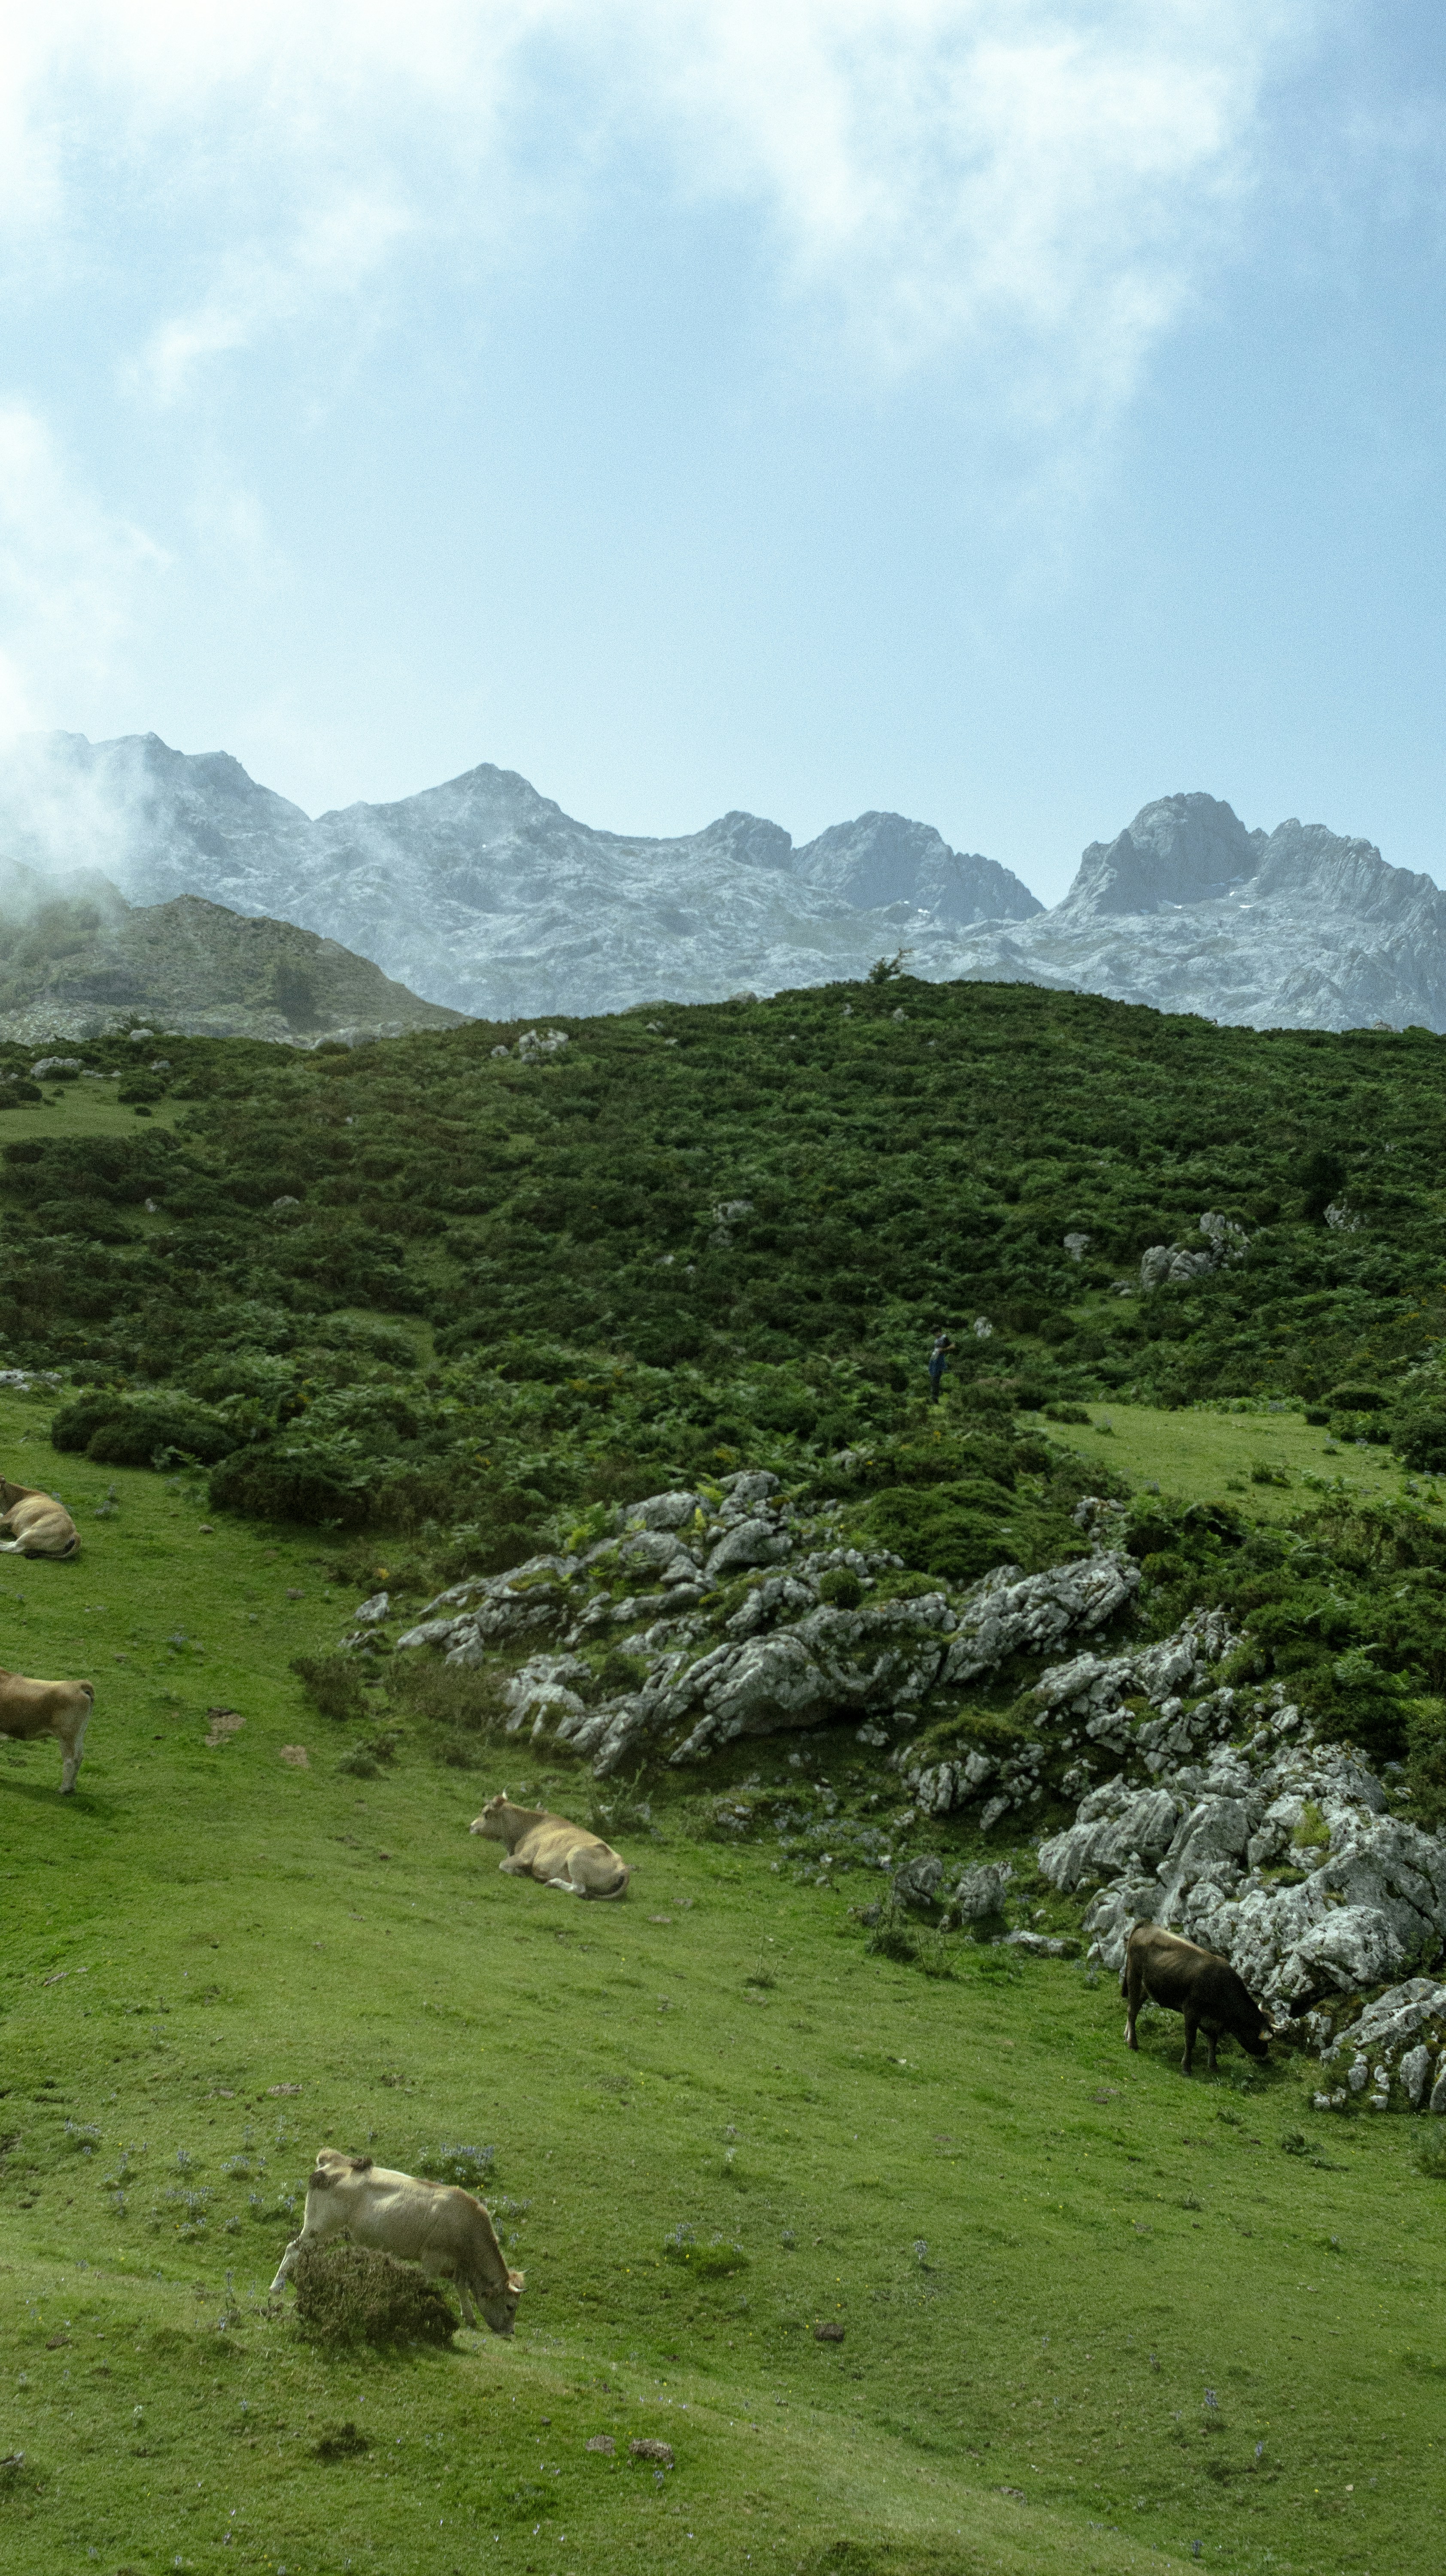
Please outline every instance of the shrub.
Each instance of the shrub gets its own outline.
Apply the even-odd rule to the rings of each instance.
[[[396,1735],[387,1731],[380,1731],[371,1737],[354,1743],[337,1763],[338,1771],[347,1775],[364,1778],[376,1777],[381,1767],[395,1760],[398,1743]]]
[[[642,1659],[630,1656],[615,1646],[606,1655],[597,1675],[597,1692],[603,1698],[630,1694],[637,1691],[647,1675],[648,1666]]]
[[[493,2145],[473,2146],[444,2143],[418,2160],[416,2169],[421,2175],[436,2181],[460,2186],[479,2195],[490,2180],[497,2151]]]
[[[1292,1846],[1302,1850],[1328,1850],[1330,1845],[1330,1829],[1319,1806],[1313,1800],[1306,1800],[1302,1813],[1292,1833]]]
[[[312,1705],[323,1717],[342,1723],[355,1721],[368,1715],[368,1707],[356,1658],[333,1653],[325,1656],[301,1655],[292,1660],[291,1669],[301,1680]]]
[[[863,1598],[860,1578],[852,1569],[842,1567],[830,1569],[820,1579],[818,1587],[820,1600],[842,1609],[855,1609]]]
[[[1404,1397],[1391,1416],[1391,1443],[1407,1467],[1418,1472],[1446,1472],[1446,1394],[1436,1389],[1429,1393]]]
[[[372,1466],[351,1444],[283,1440],[233,1450],[210,1478],[210,1500],[213,1508],[230,1509],[255,1517],[343,1528],[363,1526],[372,1516],[373,1497],[367,1486]]]
[[[397,1716],[421,1725],[432,1752],[456,1767],[471,1768],[469,1756],[476,1739],[501,1724],[505,1713],[500,1681],[486,1669],[452,1666],[420,1650],[396,1657],[387,1669],[387,1698]]]
[[[164,1451],[175,1450],[205,1465],[221,1460],[235,1446],[236,1436],[219,1416],[199,1404],[164,1395],[94,1394],[82,1396],[55,1415],[50,1427],[51,1444],[61,1451],[81,1451],[99,1463],[140,1467],[151,1466]]]
[[[1440,2130],[1433,2127],[1418,2138],[1415,2145],[1414,2160],[1417,2170],[1428,2179],[1446,2181],[1446,2137]]]
[[[297,2324],[313,2342],[335,2346],[364,2342],[377,2347],[412,2342],[447,2346],[459,2322],[442,2290],[414,2268],[390,2256],[352,2245],[303,2249],[294,2268]]]

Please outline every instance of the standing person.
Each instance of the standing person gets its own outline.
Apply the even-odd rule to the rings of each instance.
[[[931,1403],[938,1403],[941,1397],[942,1383],[948,1363],[948,1354],[955,1347],[952,1338],[942,1329],[937,1335],[931,1353],[928,1366]]]

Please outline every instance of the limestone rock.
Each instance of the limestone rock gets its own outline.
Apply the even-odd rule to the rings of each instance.
[[[786,1532],[763,1518],[745,1518],[727,1530],[707,1558],[704,1570],[708,1583],[717,1584],[736,1572],[774,1563],[790,1552],[791,1542]]]

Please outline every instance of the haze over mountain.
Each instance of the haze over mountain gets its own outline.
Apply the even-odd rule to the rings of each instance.
[[[182,755],[151,734],[94,745],[78,734],[31,737],[0,763],[0,857],[38,869],[98,868],[142,905],[198,894],[239,914],[282,916],[377,961],[388,975],[465,1013],[497,1019],[613,1010],[652,999],[706,1000],[861,976],[881,953],[906,949],[910,971],[929,979],[1034,981],[1252,1025],[1343,1027],[1379,1020],[1446,1028],[1446,897],[1429,878],[1388,866],[1373,844],[1289,819],[1267,836],[1208,794],[1171,795],[1147,805],[1112,842],[1090,844],[1066,898],[1049,912],[1012,871],[976,853],[956,853],[930,825],[873,811],[798,846],[778,824],[735,809],[696,833],[652,839],[598,829],[574,820],[517,774],[488,764],[394,804],[353,806],[315,818],[253,780],[229,754]]]
[[[287,921],[244,915],[189,893],[157,905],[132,907],[104,874],[93,870],[47,875],[13,863],[0,866],[0,1038],[26,1043],[100,1036],[143,1017],[163,1031],[311,1044],[328,1037],[386,1036],[458,1024],[458,1014],[420,998],[338,943]]]

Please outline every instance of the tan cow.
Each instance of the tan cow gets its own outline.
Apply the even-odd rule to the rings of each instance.
[[[474,2296],[491,2331],[510,2338],[525,2277],[507,2266],[486,2208],[470,2192],[375,2165],[370,2156],[351,2156],[326,2147],[319,2149],[307,2187],[303,2229],[288,2245],[271,2287],[273,2295],[283,2287],[300,2253],[346,2231],[357,2244],[416,2264],[428,2275],[455,2283],[467,2326],[475,2327]]]
[[[61,1794],[72,1793],[81,1759],[84,1738],[94,1701],[94,1686],[88,1681],[60,1680],[56,1681],[23,1677],[0,1668],[0,1736],[29,1741],[50,1732],[59,1740],[63,1754]]]
[[[70,1558],[78,1551],[79,1535],[70,1515],[56,1498],[39,1490],[26,1488],[0,1477],[0,1529],[8,1529],[11,1535],[0,1541],[0,1552],[17,1552],[30,1557]]]
[[[469,1831],[506,1844],[506,1856],[498,1865],[503,1873],[530,1876],[543,1883],[594,1901],[624,1897],[630,1878],[629,1866],[598,1836],[547,1810],[528,1810],[512,1803],[504,1791],[493,1798],[472,1824]]]

